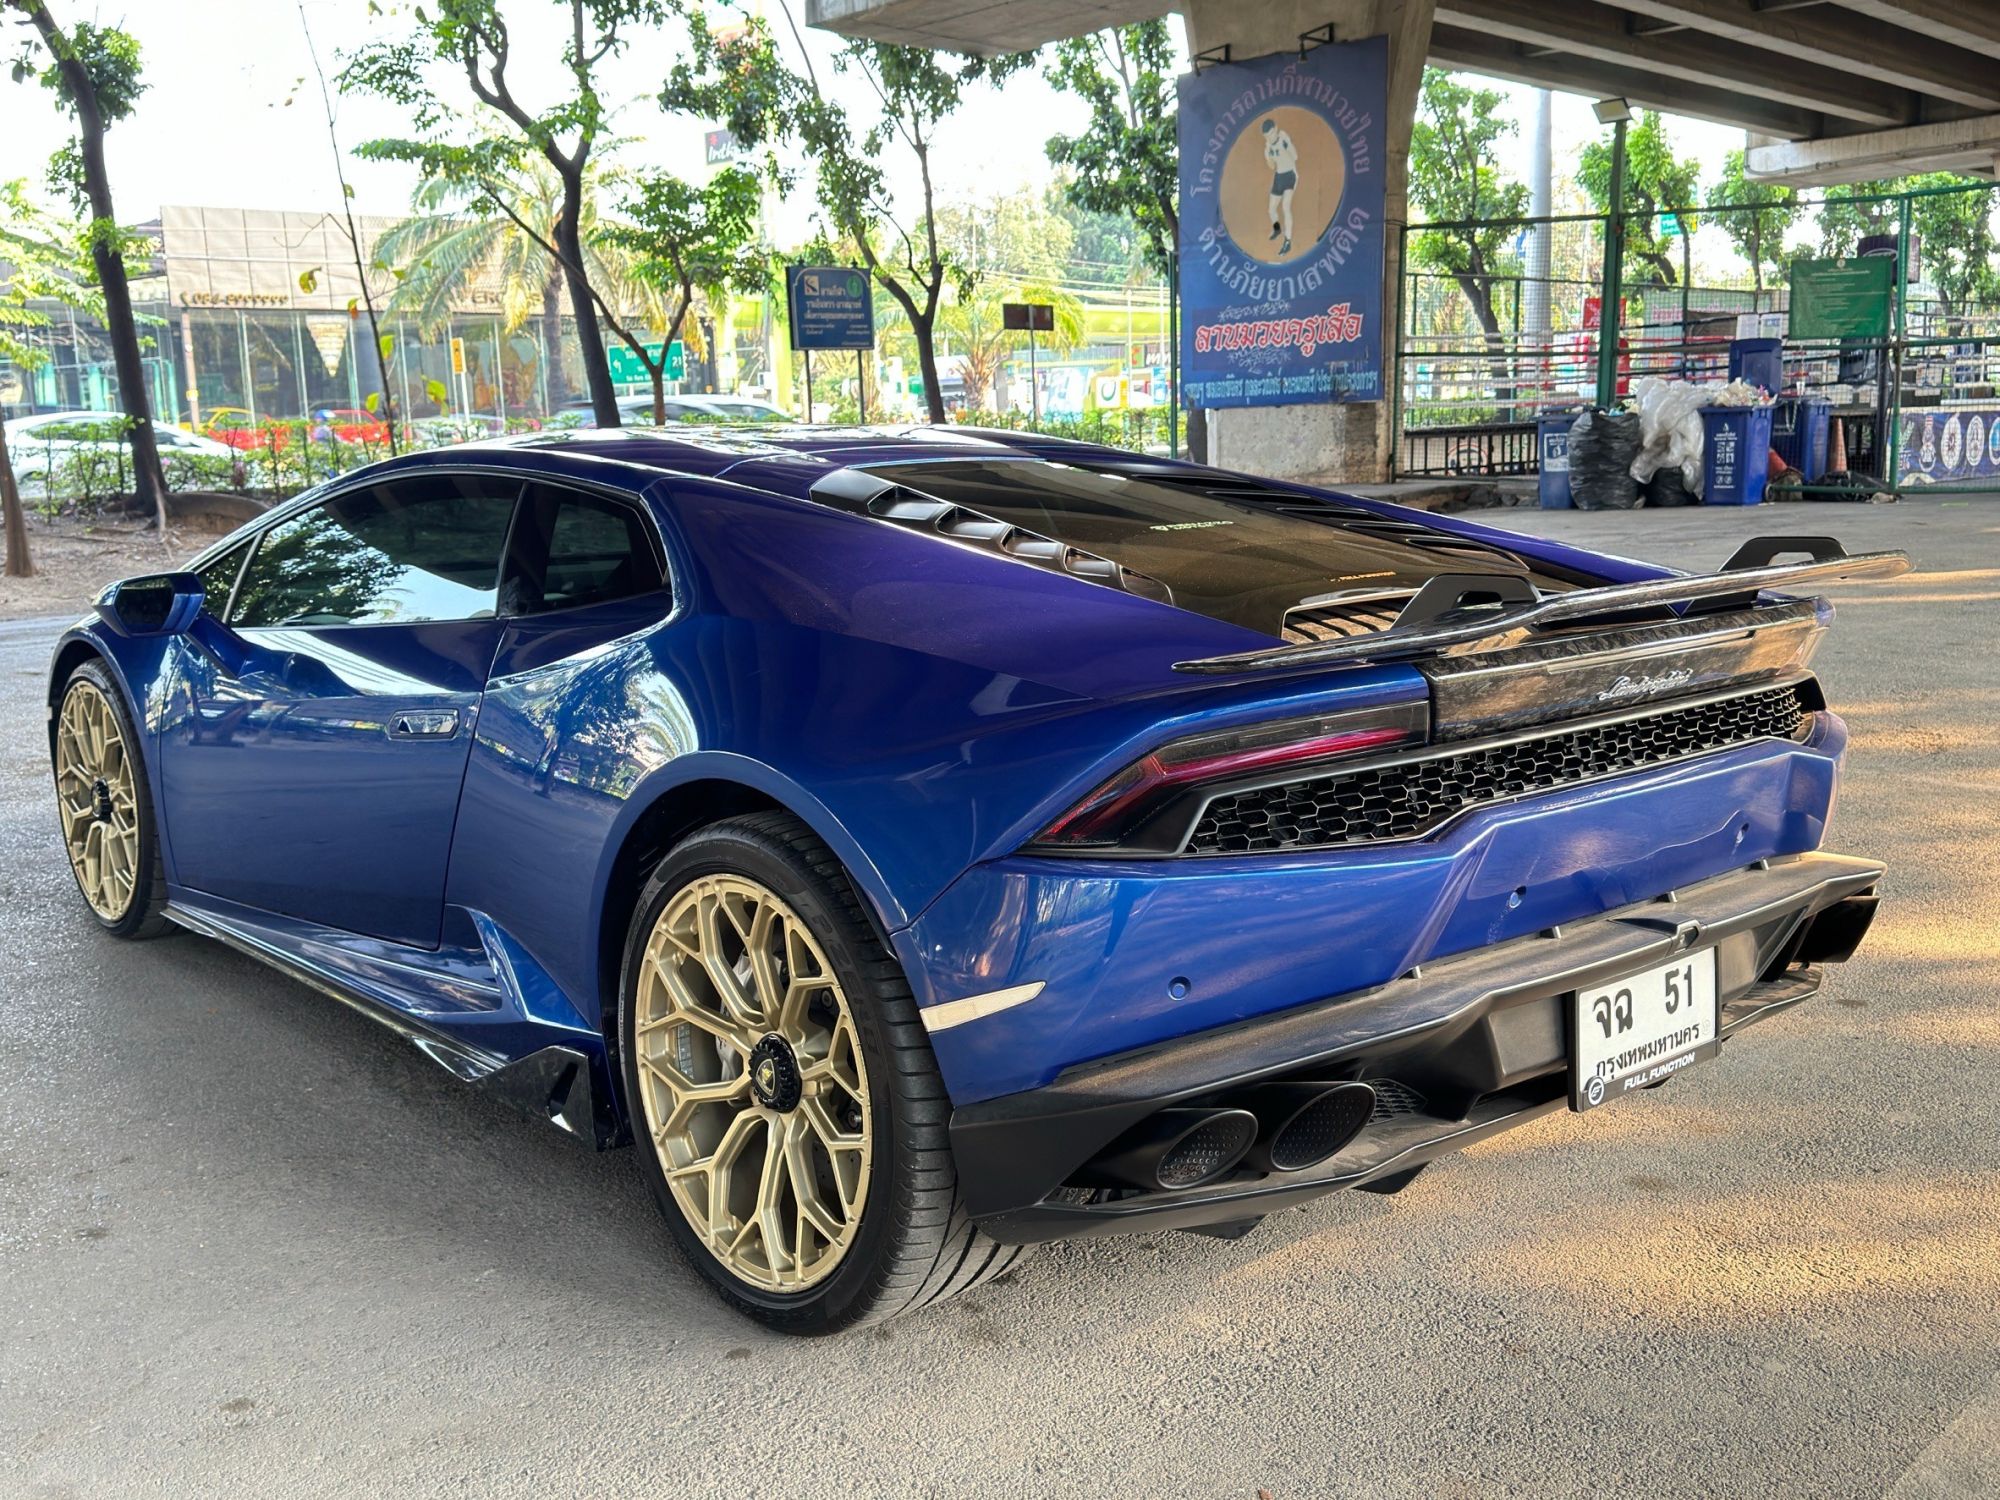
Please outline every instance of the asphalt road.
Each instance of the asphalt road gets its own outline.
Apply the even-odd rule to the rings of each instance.
[[[761,1334],[714,1303],[675,1260],[628,1152],[595,1158],[471,1095],[363,1019],[215,944],[190,937],[126,946],[98,935],[73,891],[55,833],[40,725],[48,625],[1,626],[0,903],[0,1495],[1241,1496],[1459,1496],[1920,1497],[2000,1495],[2000,819],[2000,501],[1624,514],[1505,512],[1506,523],[1683,565],[1715,563],[1757,530],[1833,531],[1856,547],[1907,545],[1925,571],[1896,583],[1845,587],[1822,674],[1856,734],[1834,845],[1891,859],[1882,920],[1828,991],[1653,1094],[1582,1117],[1554,1116],[1444,1162],[1397,1199],[1352,1194],[1278,1216],[1238,1243],[1161,1233],[1045,1252],[1012,1278],[927,1316],[840,1341],[791,1344]]]

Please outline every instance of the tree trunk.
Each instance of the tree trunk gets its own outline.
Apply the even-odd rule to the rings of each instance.
[[[664,372],[666,361],[666,345],[663,345],[660,361],[657,366],[648,363],[648,370],[651,381],[653,400],[652,414],[655,427],[664,427],[666,421],[664,387]]]
[[[934,347],[935,312],[922,313],[908,312],[915,339],[929,422],[942,425],[947,420]]]
[[[1496,410],[1510,406],[1514,400],[1514,388],[1506,352],[1505,341],[1492,305],[1492,286],[1481,276],[1459,273],[1456,278],[1482,330],[1484,341],[1489,351],[1489,372],[1493,379]]]
[[[569,393],[562,361],[562,340],[561,319],[563,283],[559,273],[553,271],[542,289],[542,336],[546,366],[546,401],[550,414],[559,409]]]
[[[0,425],[0,512],[4,512],[4,529],[6,552],[4,576],[26,578],[34,575],[25,514],[10,456],[5,443],[4,427]]]
[[[89,74],[44,4],[35,2],[25,7],[65,82],[76,113],[85,193],[92,218],[88,230],[94,268],[103,294],[106,326],[119,386],[120,405],[132,422],[128,437],[134,460],[134,488],[140,503],[153,511],[163,537],[166,529],[165,481],[144,378],[144,369],[122,255],[116,247],[118,231],[104,154],[105,125]]]
[[[615,428],[621,425],[604,343],[584,267],[580,230],[582,199],[581,170],[564,174],[564,199],[554,234],[572,310],[578,324],[579,349],[597,427]]]

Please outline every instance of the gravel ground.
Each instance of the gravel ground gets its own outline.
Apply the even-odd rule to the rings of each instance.
[[[170,569],[192,556],[234,524],[219,520],[209,524],[188,524],[171,527],[163,544],[156,529],[119,519],[85,523],[66,516],[53,522],[31,519],[29,556],[37,572],[27,579],[0,576],[0,621],[63,614],[78,615],[107,583],[131,576]]]
[[[2000,772],[2000,506],[1975,501],[1747,512],[1503,513],[1503,523],[1682,565],[1713,564],[1757,530],[1830,530],[1855,547],[1908,545],[1922,574],[1837,590],[1842,619],[1820,665],[1856,736],[1834,843],[1892,861],[1882,920],[1824,997],[1774,1020],[1660,1091],[1584,1117],[1553,1116],[1446,1161],[1396,1199],[1350,1194],[1278,1216],[1238,1243],[1158,1233],[1045,1252],[1011,1278],[930,1315],[834,1342],[783,1343],[721,1309],[675,1260],[628,1152],[592,1158],[468,1093],[360,1017],[206,940],[120,945],[95,933],[70,885],[53,827],[40,726],[48,625],[0,625],[0,710],[20,728],[0,745],[0,1444],[0,1496],[701,1495],[1350,1496],[1995,1496],[2000,1483],[2000,926],[1992,894]]]

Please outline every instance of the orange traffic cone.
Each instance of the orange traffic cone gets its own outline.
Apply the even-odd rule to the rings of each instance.
[[[1828,474],[1844,474],[1849,472],[1842,419],[1836,416],[1832,420],[1827,469]]]

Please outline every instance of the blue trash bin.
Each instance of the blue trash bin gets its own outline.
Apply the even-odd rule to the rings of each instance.
[[[1807,484],[1817,483],[1826,473],[1830,445],[1831,403],[1826,397],[1805,396],[1778,400],[1773,405],[1771,445],[1791,467],[1798,470]]]
[[[1750,505],[1762,502],[1768,481],[1772,410],[1769,405],[1750,407],[1703,407],[1704,448],[1703,461],[1704,482],[1703,503],[1717,505]]]
[[[1729,346],[1728,373],[1731,380],[1741,379],[1774,395],[1783,390],[1783,340],[1778,338],[1734,339]]]
[[[1538,493],[1540,509],[1573,509],[1570,480],[1569,433],[1575,419],[1575,412],[1543,413],[1537,421],[1537,443],[1539,480]]]

